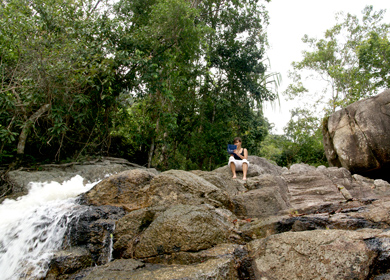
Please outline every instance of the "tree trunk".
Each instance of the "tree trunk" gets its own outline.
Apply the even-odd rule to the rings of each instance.
[[[148,168],[151,168],[151,163],[154,151],[155,142],[155,138],[152,138],[152,141],[148,156]]]
[[[158,136],[159,130],[159,126],[160,118],[159,116],[156,122],[155,137],[152,138],[152,141],[151,146],[149,151],[148,160],[148,168],[150,168],[155,148],[155,140]]]
[[[25,123],[19,136],[19,139],[17,147],[17,156],[20,157],[24,155],[24,151],[29,131],[34,122],[43,114],[48,111],[51,107],[51,104],[45,104],[31,116],[30,117]]]

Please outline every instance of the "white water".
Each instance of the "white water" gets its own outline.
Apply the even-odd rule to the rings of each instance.
[[[50,259],[55,251],[59,249],[62,244],[62,239],[65,233],[67,223],[74,219],[85,207],[79,205],[74,202],[76,196],[91,189],[96,183],[84,185],[83,178],[77,175],[70,180],[60,184],[55,182],[47,183],[30,183],[31,187],[29,193],[25,196],[21,197],[17,200],[5,200],[0,206],[0,280],[33,279],[38,279],[46,274]]]

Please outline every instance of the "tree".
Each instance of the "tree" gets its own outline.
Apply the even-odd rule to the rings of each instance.
[[[390,43],[386,35],[382,35],[382,36],[375,32],[371,32],[369,39],[365,40],[358,48],[359,67],[363,70],[365,74],[371,77],[370,81],[374,86],[376,88],[390,88]]]
[[[24,155],[40,160],[49,159],[77,158],[84,154],[105,154],[114,152],[130,158],[135,157],[144,163],[161,168],[190,168],[211,169],[224,163],[226,159],[225,145],[235,136],[241,135],[254,150],[267,133],[268,125],[261,112],[261,103],[266,100],[273,100],[276,96],[267,86],[273,77],[265,74],[267,68],[263,57],[265,53],[267,16],[264,6],[256,0],[189,0],[119,0],[111,6],[98,0],[8,0],[0,4],[0,73],[1,83],[0,108],[2,112],[0,119],[1,157]],[[118,145],[112,147],[112,140]]]
[[[304,163],[316,166],[323,165],[327,166],[327,162],[322,141],[322,132],[320,119],[313,114],[313,112],[307,109],[295,109],[291,111],[291,118],[284,130],[285,135],[269,135],[263,143],[261,143],[260,155],[274,161],[280,166],[285,166],[289,167],[295,163]]]
[[[101,150],[109,144],[110,124],[118,103],[116,99],[121,89],[115,86],[116,71],[113,59],[109,58],[112,47],[105,34],[112,28],[112,23],[98,7],[100,1],[74,0],[27,1],[23,0],[9,0],[0,4],[0,25],[2,30],[0,40],[0,111],[0,138],[2,143],[0,154],[23,156],[27,153],[36,158],[55,158],[59,161],[62,152],[65,157],[69,156],[76,157],[86,149]]]
[[[344,15],[341,13],[337,14],[336,18],[338,22],[335,26],[325,32],[325,38],[321,39],[309,38],[306,34],[302,40],[304,43],[308,44],[312,51],[304,51],[302,61],[293,63],[293,72],[291,73],[294,83],[287,88],[286,94],[292,98],[307,95],[308,91],[305,87],[302,81],[302,76],[303,70],[311,71],[309,77],[316,78],[326,82],[323,93],[316,93],[314,100],[319,103],[325,101],[325,109],[328,114],[333,112],[337,109],[348,105],[356,101],[374,94],[378,93],[378,85],[371,83],[372,77],[372,72],[363,71],[359,68],[358,49],[370,35],[373,32],[382,36],[388,35],[389,25],[382,22],[385,11],[374,12],[372,6],[368,6],[364,9],[362,21],[356,16],[350,14]]]
[[[119,47],[120,53],[125,53],[125,59],[121,60],[122,68],[128,68],[122,79],[122,86],[133,89],[127,92],[131,99],[134,95],[139,99],[138,103],[148,104],[148,118],[152,123],[148,136],[149,141],[143,144],[148,145],[148,166],[152,166],[152,160],[158,149],[166,150],[166,140],[170,131],[176,126],[177,111],[174,106],[175,100],[183,95],[188,96],[183,99],[189,102],[196,102],[188,93],[190,84],[197,78],[194,74],[197,68],[196,61],[200,59],[202,39],[207,31],[202,23],[196,23],[199,12],[191,2],[183,0],[157,0],[155,1],[120,1],[116,6],[116,12],[123,26],[126,26],[127,22],[133,22],[130,26],[123,29],[123,36],[117,36],[117,43]],[[126,58],[133,55],[141,56],[144,62],[137,64]]]
[[[151,111],[147,109],[145,118],[150,120],[154,124],[149,127],[148,140],[141,144],[148,147],[148,164],[162,168],[210,169],[226,162],[226,155],[225,147],[237,134],[247,138],[252,142],[261,140],[266,134],[267,126],[261,113],[256,111],[264,100],[271,100],[276,97],[267,87],[266,66],[263,62],[264,48],[266,38],[264,29],[267,23],[267,15],[263,6],[258,5],[258,1],[223,1],[219,0],[201,1],[156,0],[143,3],[136,1],[121,1],[117,7],[119,15],[125,21],[137,20],[127,28],[135,35],[118,40],[118,45],[124,46],[123,51],[128,51],[133,48],[144,57],[145,63],[131,68],[123,82],[129,86],[135,77],[140,77],[132,88],[137,97],[135,104],[150,104]]]
[[[191,112],[187,112],[191,117],[182,116],[180,120],[187,120],[186,127],[192,127],[191,133],[186,136],[188,140],[181,138],[177,138],[186,153],[185,157],[187,162],[198,163],[198,168],[218,166],[226,162],[226,144],[232,141],[235,136],[239,135],[251,141],[261,141],[267,133],[267,125],[248,126],[248,124],[258,119],[261,124],[266,122],[262,114],[255,110],[261,110],[261,103],[266,100],[272,100],[277,96],[268,89],[265,80],[266,66],[263,62],[266,42],[265,30],[268,22],[268,16],[264,6],[255,1],[223,1],[205,1],[199,4],[201,11],[201,20],[214,32],[208,33],[203,68],[199,74],[198,90],[194,92],[197,102]],[[256,127],[261,127],[256,135]],[[182,131],[177,135],[185,135]]]
[[[307,109],[296,109],[291,111],[291,118],[284,130],[287,137],[291,142],[288,149],[289,152],[285,153],[285,158],[288,165],[301,162],[318,166],[319,165],[326,165],[326,158],[322,141],[322,131],[320,118],[316,117],[313,112]]]
[[[280,141],[283,148],[276,161],[280,164],[287,165],[300,161],[314,165],[326,164],[322,142],[320,115],[329,115],[337,110],[363,98],[371,96],[378,93],[386,82],[386,62],[380,72],[380,61],[386,54],[386,40],[390,25],[383,22],[385,11],[375,12],[372,6],[366,6],[362,13],[361,21],[357,16],[340,13],[336,14],[336,25],[325,31],[324,38],[316,39],[305,35],[302,40],[309,46],[309,50],[303,51],[303,60],[292,63],[293,70],[288,74],[293,81],[284,93],[291,99],[303,99],[299,108],[292,111],[291,119],[285,129],[286,141]],[[322,83],[324,89],[320,92],[311,92],[306,85],[306,79],[315,79],[317,84]]]

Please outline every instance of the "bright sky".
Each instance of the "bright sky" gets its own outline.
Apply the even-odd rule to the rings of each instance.
[[[361,12],[366,5],[373,5],[374,10],[386,9],[385,22],[389,22],[390,16],[390,0],[326,0],[272,0],[266,5],[270,18],[270,24],[268,28],[268,35],[271,48],[267,53],[271,64],[271,72],[279,72],[282,76],[282,81],[279,90],[281,105],[274,108],[269,104],[266,104],[264,111],[265,117],[276,126],[273,133],[282,134],[283,128],[290,119],[290,110],[297,106],[297,104],[286,100],[281,94],[287,87],[290,83],[287,76],[289,70],[293,61],[300,61],[302,57],[301,52],[305,49],[306,45],[301,40],[306,33],[309,37],[323,38],[326,30],[334,26],[335,22],[335,14],[340,11],[356,15],[361,19]],[[320,90],[315,88],[310,88],[311,91]]]

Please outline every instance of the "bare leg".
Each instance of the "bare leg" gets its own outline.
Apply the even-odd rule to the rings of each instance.
[[[231,178],[235,179],[236,177],[236,168],[234,163],[232,162],[231,161],[230,166],[231,170],[233,174],[233,177]]]
[[[248,168],[248,164],[244,162],[242,166],[243,172],[243,180],[246,180],[246,177]]]

